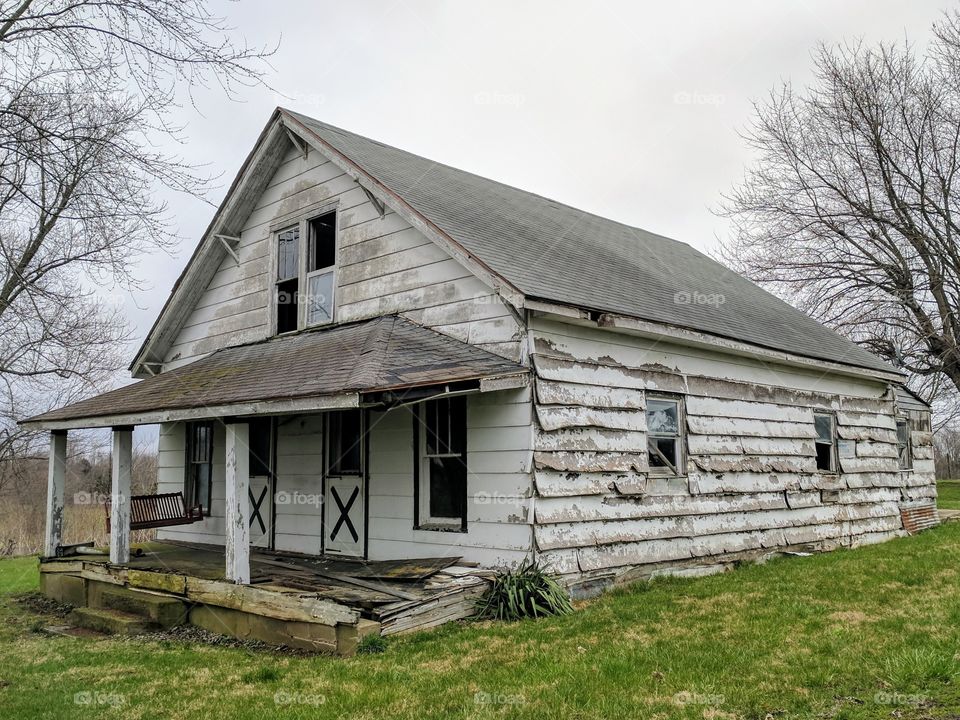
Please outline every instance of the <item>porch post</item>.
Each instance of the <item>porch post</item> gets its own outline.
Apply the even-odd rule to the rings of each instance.
[[[132,427],[115,427],[113,431],[111,502],[110,543],[110,562],[116,564],[124,564],[129,562],[130,554],[130,499],[132,456]]]
[[[63,522],[66,463],[67,431],[63,430],[56,430],[51,432],[48,464],[48,477],[44,557],[55,557],[58,548],[62,543],[62,528]]]
[[[225,536],[226,578],[238,584],[248,584],[250,580],[249,535],[249,424],[245,422],[228,422],[226,426],[225,458],[226,479],[225,506]]]

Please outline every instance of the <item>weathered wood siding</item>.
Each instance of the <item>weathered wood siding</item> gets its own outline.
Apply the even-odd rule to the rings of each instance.
[[[518,561],[532,551],[531,497],[533,493],[532,468],[531,390],[524,389],[467,396],[467,509],[468,527],[465,533],[414,529],[414,466],[416,459],[413,436],[414,415],[411,407],[393,409],[384,413],[372,413],[370,423],[369,554],[372,559],[384,559],[457,555],[490,567]]]
[[[615,332],[535,318],[531,324],[531,356],[536,373],[535,484],[535,540],[540,556],[572,581],[635,577],[665,568],[704,567],[733,557],[793,546],[829,547],[869,543],[902,534],[901,509],[913,503],[929,503],[935,492],[929,433],[914,432],[914,470],[902,473],[898,468],[894,395],[884,383],[800,371],[744,358],[677,346]],[[687,442],[684,475],[671,478],[654,476],[647,467],[645,403],[649,391],[672,393],[684,398]],[[816,471],[814,410],[832,411],[837,419],[840,472],[833,475]]]
[[[158,538],[200,543],[223,545],[225,536],[225,432],[223,424],[214,422],[212,497],[210,515],[200,522],[186,525],[158,529]],[[185,423],[162,423],[160,430],[158,449],[158,493],[183,492],[185,484]]]
[[[513,359],[520,359],[522,332],[517,322],[497,295],[449,255],[390,210],[382,217],[358,185],[318,151],[311,150],[306,158],[297,150],[290,151],[246,220],[236,250],[240,263],[226,256],[165,356],[164,370],[188,363],[220,348],[266,338],[270,328],[271,256],[274,251],[272,228],[281,220],[297,218],[303,210],[331,202],[338,202],[339,232],[337,287],[335,292],[337,321],[345,322],[398,313],[420,324]]]

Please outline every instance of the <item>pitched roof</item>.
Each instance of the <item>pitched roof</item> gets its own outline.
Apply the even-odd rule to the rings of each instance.
[[[281,109],[281,113],[358,166],[490,269],[528,297],[599,311],[616,313],[703,332],[793,354],[887,372],[897,371],[875,356],[687,244],[582,211],[544,197],[466,172],[337,128],[301,114]]]
[[[39,423],[174,410],[199,409],[265,401],[296,400],[348,393],[377,392],[527,373],[526,367],[392,315],[359,323],[303,333],[219,350],[200,360],[156,376],[32,418],[26,423]]]

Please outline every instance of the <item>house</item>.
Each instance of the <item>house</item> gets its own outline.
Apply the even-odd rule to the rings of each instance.
[[[706,572],[777,551],[829,549],[882,541],[936,523],[930,409],[903,388],[904,374],[685,244],[616,222],[396,149],[281,108],[273,113],[129,368],[139,382],[26,421],[52,433],[46,556],[55,557],[61,545],[65,433],[73,428],[111,427],[115,430],[110,567],[124,568],[130,561],[129,461],[133,426],[160,424],[158,494],[181,494],[203,516],[159,529],[159,539],[219,549],[225,579],[248,586],[253,551],[381,561],[457,556],[463,564],[499,568],[535,554],[579,594],[658,572]]]

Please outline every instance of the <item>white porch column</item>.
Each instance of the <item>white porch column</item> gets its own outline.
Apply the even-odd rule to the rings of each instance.
[[[58,548],[62,542],[62,535],[66,465],[67,431],[56,430],[51,432],[50,439],[45,537],[44,552],[44,557],[54,557]]]
[[[249,424],[245,422],[228,422],[226,426],[225,459],[226,478],[225,506],[225,536],[226,578],[238,584],[248,584],[250,579],[249,534]]]
[[[114,427],[113,432],[111,501],[110,538],[110,563],[124,564],[130,561],[130,499],[132,456],[132,427]]]

